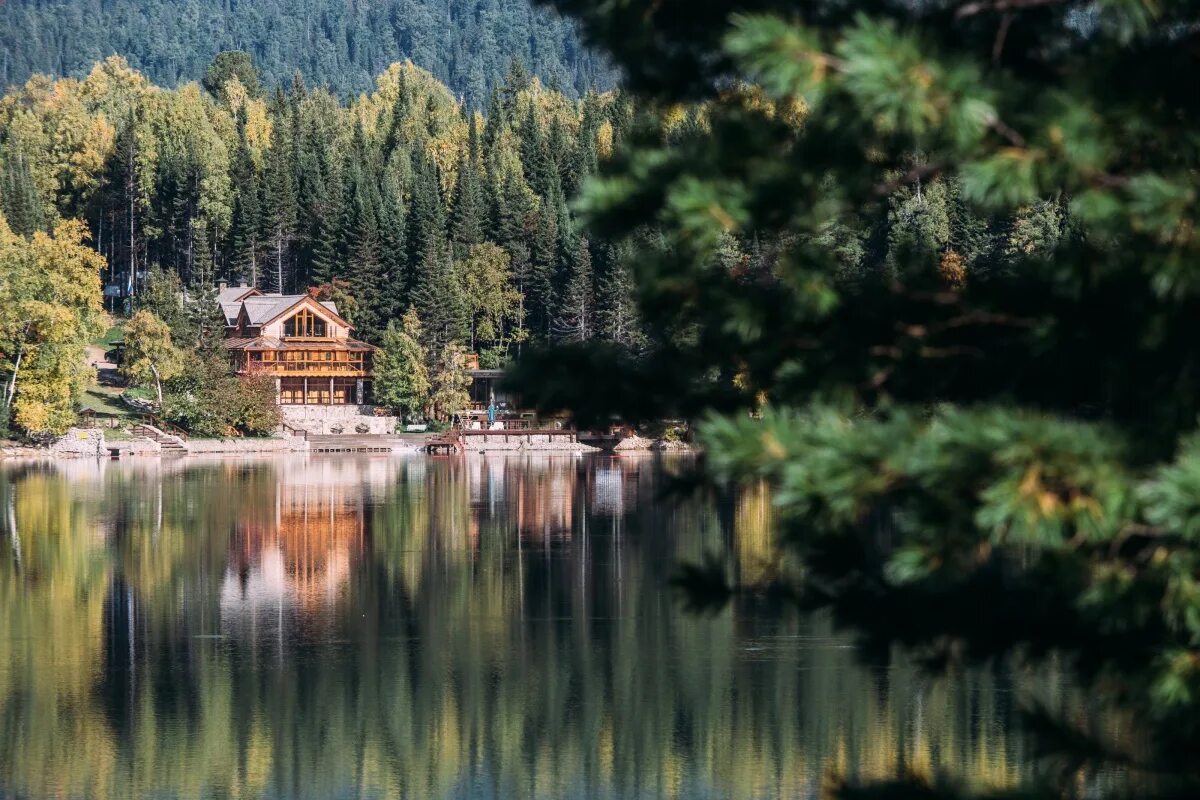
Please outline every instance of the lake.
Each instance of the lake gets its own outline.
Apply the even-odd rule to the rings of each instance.
[[[828,620],[746,599],[709,615],[688,610],[670,583],[681,565],[716,553],[735,573],[751,579],[783,568],[774,548],[770,498],[764,487],[721,498],[663,498],[669,475],[688,466],[684,459],[483,455],[444,459],[417,455],[113,462],[0,463],[0,798],[764,798],[817,796],[835,782],[950,773],[982,786],[1008,787],[1029,773],[1015,717],[1013,677],[1001,668],[930,678],[897,653],[866,666]],[[1043,696],[1056,703],[1062,694],[1051,681]]]

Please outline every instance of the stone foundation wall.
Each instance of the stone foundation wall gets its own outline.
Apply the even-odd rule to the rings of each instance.
[[[312,434],[325,435],[338,433],[347,435],[362,434],[387,435],[394,433],[399,421],[395,416],[374,416],[374,406],[342,405],[280,405],[280,411],[285,423],[293,427],[305,430]],[[357,430],[362,425],[366,430]]]
[[[289,438],[261,438],[248,437],[232,439],[189,439],[186,444],[189,455],[216,453],[244,453],[289,452],[295,450],[307,449],[307,443],[300,439],[293,440]]]
[[[72,428],[62,437],[53,443],[49,449],[54,456],[103,457],[107,455],[103,433],[101,429],[88,429]]]

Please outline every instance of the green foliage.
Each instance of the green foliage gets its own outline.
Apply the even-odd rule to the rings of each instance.
[[[37,78],[0,99],[0,174],[22,172],[26,193],[0,192],[5,202],[28,198],[23,225],[39,228],[61,217],[80,215],[92,229],[97,248],[108,260],[104,281],[132,293],[132,308],[148,308],[169,324],[177,344],[205,346],[223,326],[211,286],[219,277],[270,291],[301,292],[312,286],[339,283],[356,303],[339,304],[361,338],[377,342],[389,320],[415,305],[422,318],[431,354],[450,340],[503,350],[530,337],[526,314],[536,315],[538,339],[555,339],[556,293],[570,281],[580,247],[564,186],[574,192],[608,155],[625,112],[617,95],[589,93],[581,102],[543,86],[521,69],[511,69],[486,118],[472,110],[429,73],[408,62],[393,64],[377,77],[374,91],[343,103],[326,89],[308,89],[301,80],[263,97],[245,54],[224,54],[212,67],[207,93],[192,83],[175,90],[158,90],[117,56],[98,63],[84,81]],[[476,280],[474,249],[486,245],[489,263],[507,262],[506,270],[486,269],[486,298]]]
[[[274,378],[267,375],[254,375],[243,378],[231,374],[227,358],[223,352],[210,350],[192,352],[177,376],[166,383],[163,413],[168,420],[198,437],[224,437],[237,434],[268,435],[279,426],[281,419],[277,405]]]
[[[179,351],[172,342],[171,329],[165,322],[146,309],[135,313],[126,324],[124,340],[125,346],[119,370],[124,376],[138,385],[155,387],[158,403],[162,404],[162,382],[174,378],[182,369],[184,354]]]
[[[234,426],[243,433],[256,436],[267,436],[273,434],[282,423],[282,416],[277,403],[277,394],[275,377],[267,374],[251,374],[238,378]]]
[[[898,642],[941,664],[1002,658],[1031,664],[1062,655],[1093,702],[1140,735],[1131,749],[1101,730],[1044,715],[1035,728],[1043,747],[1062,747],[1061,769],[1038,775],[1027,790],[1039,796],[1192,796],[1200,786],[1194,753],[1200,738],[1200,592],[1197,587],[1195,430],[1200,411],[1195,218],[1193,134],[1200,102],[1175,76],[1193,62],[1195,6],[1100,3],[1084,11],[1068,3],[983,3],[916,5],[664,3],[651,16],[635,5],[555,0],[609,49],[649,112],[579,203],[592,234],[626,249],[647,346],[637,359],[603,348],[570,347],[526,359],[522,389],[548,408],[572,407],[585,422],[617,412],[632,420],[669,414],[700,419],[710,477],[725,485],[764,477],[774,483],[787,546],[805,567],[803,584],[774,588],[810,607],[828,606],[876,654]],[[847,796],[959,796],[953,776],[932,776],[928,786],[890,784]],[[1092,786],[1085,777],[1110,768],[1132,779]],[[676,104],[702,103],[703,120]]]
[[[497,245],[488,243],[472,246],[464,259],[458,264],[457,271],[462,279],[464,300],[469,318],[470,331],[468,343],[472,352],[484,347],[506,355],[513,343],[524,341],[522,294],[515,289],[514,278],[510,268],[511,259],[507,251]]]
[[[444,418],[468,409],[471,403],[469,392],[471,379],[466,367],[465,352],[459,344],[449,343],[438,354],[433,379],[432,405],[437,416]]]
[[[165,323],[175,341],[184,342],[193,340],[196,336],[183,301],[184,296],[182,283],[178,274],[158,268],[151,271],[147,277],[144,290],[139,299],[138,306]]]
[[[39,230],[28,238],[14,234],[0,215],[0,368],[0,415],[27,434],[35,436],[62,435],[75,421],[77,406],[94,373],[85,360],[85,347],[105,330],[98,275],[104,260],[85,244],[87,236],[84,226],[77,222],[61,222],[50,235]]]
[[[422,327],[415,309],[408,309],[399,324],[393,319],[384,332],[381,349],[375,353],[373,372],[375,399],[377,403],[393,408],[405,416],[414,416],[429,404],[431,387],[428,375],[425,352],[421,345],[422,337]]]
[[[260,76],[249,54],[243,51],[225,51],[217,54],[204,72],[202,84],[209,93],[219,98],[223,95],[230,80],[236,79],[251,97],[255,97],[261,94]]]
[[[265,0],[246,6],[207,0],[176,2],[120,0],[93,7],[74,0],[54,0],[40,4],[10,3],[0,4],[0,49],[9,55],[0,66],[0,85],[18,84],[37,72],[82,76],[100,54],[120,54],[160,83],[172,85],[201,79],[214,96],[232,75],[248,88],[257,87],[259,77],[246,52],[222,49],[234,43],[255,55],[267,88],[289,83],[297,70],[341,95],[368,90],[378,65],[409,58],[449,84],[473,106],[480,106],[515,57],[523,60],[542,79],[580,94],[592,86],[608,87],[613,81],[613,71],[579,42],[573,25],[548,11],[533,9],[525,2],[430,0],[406,3],[399,0],[357,5],[320,0],[293,3]]]

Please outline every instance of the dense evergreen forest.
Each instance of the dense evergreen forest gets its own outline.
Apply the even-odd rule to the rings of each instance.
[[[640,305],[657,300],[637,293],[631,265],[676,250],[659,226],[643,225],[633,234],[607,238],[601,225],[586,231],[571,211],[590,175],[622,168],[626,140],[654,141],[671,153],[702,147],[713,135],[709,106],[677,106],[664,115],[642,114],[625,94],[587,91],[578,100],[546,87],[515,60],[480,111],[471,108],[428,72],[408,62],[392,64],[378,77],[374,91],[347,102],[296,77],[283,87],[267,88],[246,54],[224,53],[205,70],[204,83],[161,89],[117,56],[98,63],[83,80],[38,76],[0,99],[0,213],[13,234],[14,288],[35,286],[18,275],[36,269],[36,248],[91,243],[112,312],[149,311],[167,325],[177,346],[202,349],[221,328],[213,306],[214,283],[222,279],[285,292],[315,291],[336,300],[362,337],[395,354],[397,386],[422,359],[434,384],[392,404],[420,408],[422,399],[457,380],[453,349],[478,353],[482,367],[502,367],[528,345],[598,340],[626,354],[674,352],[670,364],[705,358],[706,346],[686,320],[649,325]],[[1052,199],[1023,206],[1013,215],[979,217],[963,199],[958,178],[949,173],[895,188],[886,200],[854,215],[833,216],[809,243],[837,256],[845,286],[892,280],[909,264],[934,260],[952,284],[1053,246],[1069,225],[1063,201]],[[778,284],[779,254],[795,243],[793,234],[722,233],[722,220],[714,216],[692,236],[717,239],[711,264],[751,296]],[[3,351],[11,362],[35,333],[21,325],[22,306],[13,302]],[[58,237],[29,249],[19,244],[40,231]],[[160,338],[152,321],[143,319],[148,347]],[[729,101],[754,106],[760,99],[749,93]],[[708,207],[700,197],[678,211]],[[207,384],[224,369],[215,359]],[[62,397],[63,420],[69,417],[69,397]]]
[[[364,338],[378,341],[388,320],[415,306],[435,347],[453,339],[481,351],[485,360],[500,361],[524,338],[605,336],[631,345],[628,281],[619,272],[616,251],[575,231],[566,201],[609,152],[631,116],[630,106],[617,95],[589,92],[578,102],[544,88],[517,64],[490,97],[487,116],[466,110],[433,76],[409,63],[393,65],[379,78],[376,91],[344,106],[327,91],[294,83],[285,91],[263,92],[252,73],[227,62],[206,81],[213,93],[191,83],[177,90],[160,90],[118,58],[100,63],[84,81],[38,79],[0,101],[0,202],[9,224],[19,235],[52,228],[60,218],[84,218],[109,266],[106,282],[132,294],[135,307],[163,274],[185,287],[205,287],[220,278],[287,293],[326,283],[339,297]]]
[[[525,0],[390,0],[348,3],[333,0],[48,0],[10,0],[0,3],[0,87],[22,83],[36,73],[84,78],[96,61],[119,54],[156,84],[172,86],[201,78],[208,63],[222,50],[249,51],[270,86],[287,82],[298,69],[315,85],[327,86],[340,95],[371,90],[375,77],[395,61],[409,59],[430,72],[474,108],[486,103],[488,90],[501,81],[511,59],[520,58],[545,84],[559,87],[570,97],[579,97],[589,88],[612,88],[612,73],[597,56],[580,46],[572,23]]]

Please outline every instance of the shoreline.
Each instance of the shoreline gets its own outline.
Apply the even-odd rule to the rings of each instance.
[[[343,450],[324,441],[313,448],[308,440],[291,437],[227,438],[177,440],[184,446],[167,448],[146,437],[107,439],[102,429],[72,429],[66,435],[48,445],[31,445],[9,440],[0,442],[0,460],[29,461],[95,459],[100,460],[123,460],[147,458],[183,459],[192,456],[264,456],[298,454],[322,455],[403,454],[424,454],[428,433],[401,433],[372,437],[348,436]],[[597,453],[616,456],[642,454],[689,454],[698,452],[698,448],[682,442],[631,437],[611,447],[599,447],[581,442],[474,443],[458,455],[495,453],[584,455]]]

